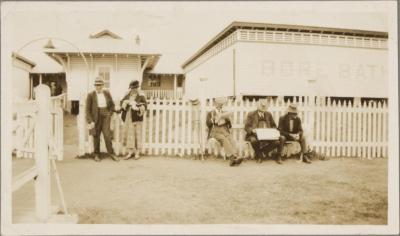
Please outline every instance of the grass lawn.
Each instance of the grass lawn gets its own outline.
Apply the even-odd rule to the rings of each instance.
[[[283,165],[277,165],[272,160],[258,164],[253,161],[247,161],[236,167],[229,167],[227,161],[211,159],[202,161],[185,158],[145,157],[137,161],[132,160],[116,162],[106,159],[99,163],[89,159],[74,159],[78,154],[76,118],[67,114],[64,118],[64,160],[57,163],[66,200],[70,213],[79,215],[79,223],[97,223],[146,224],[159,223],[198,224],[202,223],[275,224],[387,224],[387,159],[364,160],[344,158],[325,161],[316,161],[310,165],[299,163],[293,160],[285,161]],[[34,208],[34,183],[30,183],[13,193],[13,218],[15,223],[20,209]],[[13,176],[33,166],[33,159],[13,159]],[[52,178],[52,198],[55,205],[59,204],[59,198]]]
[[[328,161],[316,161],[310,165],[299,163],[293,160],[285,161],[283,165],[277,165],[272,160],[258,164],[253,161],[247,161],[236,167],[229,167],[226,161],[211,159],[203,161],[186,159],[158,157],[145,157],[136,161],[132,160],[116,162],[106,159],[99,163],[89,159],[81,159],[67,158],[57,164],[70,213],[79,214],[79,223],[92,223],[101,224],[106,223],[137,224],[169,223],[188,224],[208,223],[267,224],[387,224],[387,159],[366,160],[352,159],[332,159]],[[34,206],[33,184],[28,184],[13,194],[13,209],[29,208]],[[13,159],[13,176],[33,165],[33,160]],[[57,205],[58,195],[53,181],[53,200]]]

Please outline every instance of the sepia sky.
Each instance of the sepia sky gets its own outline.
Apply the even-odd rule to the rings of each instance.
[[[388,30],[388,23],[385,3],[357,2],[317,2],[312,2],[152,2],[19,2],[2,2],[2,22],[5,26],[6,46],[14,52],[31,40],[42,37],[58,37],[73,42],[77,42],[88,37],[90,34],[98,32],[104,29],[108,29],[120,35],[126,39],[133,39],[135,34],[139,34],[142,40],[142,45],[153,49],[163,55],[163,62],[168,61],[168,65],[179,66],[225,27],[233,21],[242,21],[281,24],[288,24],[384,31]],[[30,51],[38,50],[46,43],[41,41],[24,49],[21,54],[29,55]]]

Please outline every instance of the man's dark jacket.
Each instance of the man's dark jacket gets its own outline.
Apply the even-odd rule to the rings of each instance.
[[[246,133],[245,141],[249,141],[250,137],[251,136],[255,135],[252,131],[257,128],[257,127],[259,120],[259,111],[257,110],[255,111],[253,111],[248,114],[247,117],[244,129],[245,129]],[[265,111],[264,114],[267,126],[266,128],[277,128],[276,123],[275,123],[271,113],[267,111]]]
[[[86,101],[86,119],[88,123],[95,122],[95,124],[98,120],[98,110],[99,112],[96,91],[93,91],[88,94]],[[103,90],[104,95],[106,100],[107,108],[110,112],[116,111],[115,110],[115,106],[110,93],[106,90]]]
[[[295,134],[299,133],[301,137],[303,131],[301,123],[301,119],[299,117],[295,117],[294,120],[293,125],[293,129],[291,133],[290,130],[290,122],[289,115],[287,114],[281,117],[280,116],[278,129],[280,132],[280,134],[288,138],[289,136],[290,138],[289,134]]]

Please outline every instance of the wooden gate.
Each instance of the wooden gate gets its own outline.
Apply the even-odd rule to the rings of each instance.
[[[62,140],[56,140],[57,136],[54,135],[54,131],[57,126],[62,126],[62,122],[55,124],[51,122],[57,121],[56,116],[61,116],[58,110],[51,109],[50,91],[48,87],[44,85],[39,85],[36,89],[36,100],[20,106],[17,111],[19,122],[15,128],[17,131],[17,156],[24,157],[34,158],[35,162],[34,166],[14,178],[12,182],[12,191],[15,192],[30,181],[34,181],[35,191],[35,209],[33,221],[46,222],[52,221],[57,222],[63,221],[76,222],[76,218],[66,215],[67,211],[59,178],[55,163],[60,151],[56,145],[63,145]],[[60,216],[52,216],[50,180],[50,162],[54,169],[57,186],[59,191],[63,208],[65,214]],[[30,213],[26,212],[27,217],[31,217]],[[24,124],[23,129],[17,126]]]

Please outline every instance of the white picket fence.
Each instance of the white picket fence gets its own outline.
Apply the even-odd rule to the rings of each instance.
[[[299,115],[305,125],[311,126],[312,133],[311,137],[313,149],[328,156],[337,157],[357,157],[364,158],[387,157],[388,147],[388,109],[386,103],[366,104],[355,106],[349,103],[338,103],[323,99],[311,97],[305,97],[303,101],[295,101],[299,106]],[[142,137],[143,143],[142,153],[150,155],[176,155],[183,156],[200,154],[202,150],[212,151],[206,145],[207,133],[205,122],[206,112],[212,110],[212,103],[208,101],[203,105],[194,105],[189,101],[184,100],[150,99],[148,103],[148,110],[143,123]],[[256,102],[244,101],[231,101],[225,108],[234,112],[232,123],[233,123],[232,135],[238,144],[240,155],[247,155],[244,140],[245,133],[243,127],[248,112],[256,109]],[[79,146],[80,156],[93,151],[92,137],[89,136],[85,119],[85,106],[81,101],[80,113],[78,118],[79,140]],[[114,114],[110,125],[113,132],[113,144],[115,152],[120,155],[125,153],[123,123],[118,114]],[[269,110],[278,126],[279,117],[285,113],[288,103],[277,101],[270,103]]]
[[[37,121],[36,111],[34,108],[36,107],[35,100],[31,100],[26,102],[14,103],[13,108],[13,151],[17,158],[34,158],[35,153],[35,131],[35,124]],[[63,101],[56,97],[50,99],[51,107],[50,113],[51,117],[49,125],[50,129],[49,139],[51,144],[50,153],[50,158],[53,158],[57,160],[63,160],[63,105]]]

